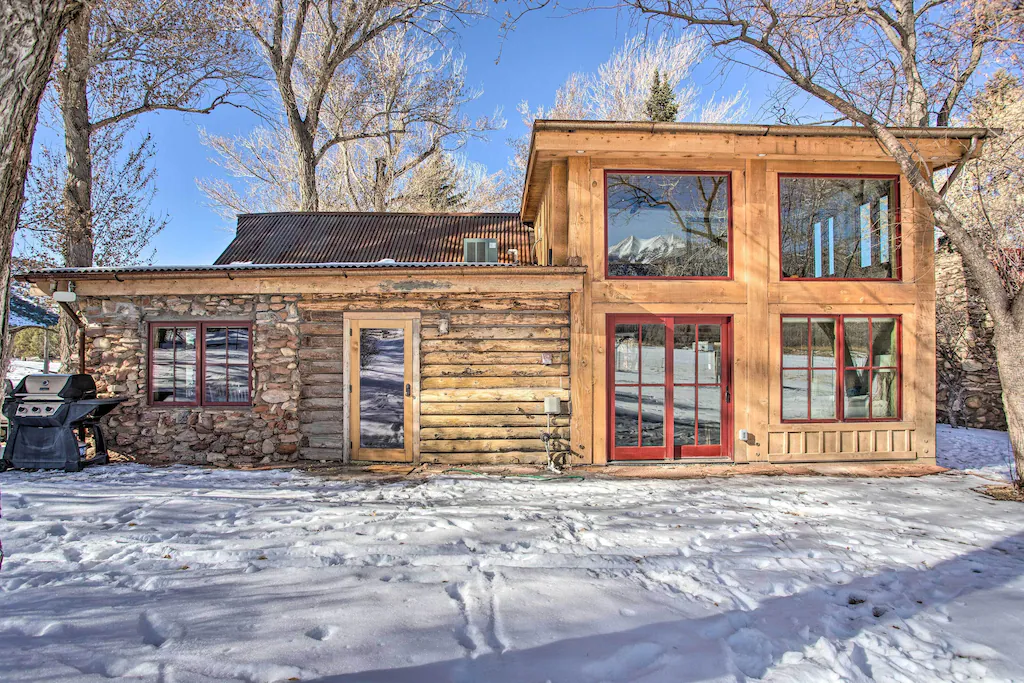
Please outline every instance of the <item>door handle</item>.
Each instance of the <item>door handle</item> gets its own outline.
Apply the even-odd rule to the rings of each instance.
[[[411,396],[411,384],[407,383],[405,386],[405,394],[407,397]]]
[[[729,387],[726,387],[725,394],[725,401],[727,404],[731,403],[731,392]]]

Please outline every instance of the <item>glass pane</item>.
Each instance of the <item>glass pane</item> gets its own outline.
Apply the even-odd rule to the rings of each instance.
[[[250,403],[250,375],[248,366],[234,365],[228,367],[228,391],[227,401],[234,403]]]
[[[194,402],[196,398],[196,328],[175,328],[175,339],[174,400],[178,402]]]
[[[810,320],[812,339],[812,366],[817,367],[823,367],[832,368],[836,367],[836,320],[829,318],[813,318]]]
[[[205,351],[207,360],[223,362],[226,357],[226,352],[227,338],[226,340],[227,329],[222,327],[218,328],[207,327],[205,330]]]
[[[896,183],[893,179],[861,178],[785,178],[780,179],[780,207],[782,226],[782,264],[784,277],[819,278],[860,278],[883,279],[896,277],[895,230]]]
[[[698,383],[719,383],[721,379],[721,325],[700,325],[698,329],[697,361]]]
[[[892,418],[897,417],[897,376],[895,370],[884,370],[874,370],[872,374],[872,389],[871,410],[873,418]]]
[[[154,347],[152,351],[152,401],[157,402],[166,402],[174,400],[173,374],[174,352],[174,328],[156,328]]]
[[[221,364],[211,365],[207,363],[205,372],[204,385],[204,400],[207,402],[227,402],[227,367]]]
[[[700,386],[698,394],[698,441],[700,445],[717,445],[721,443],[721,429],[722,409],[720,387]]]
[[[666,362],[665,343],[665,326],[661,324],[644,324],[642,328],[641,340],[642,348],[642,360],[641,383],[646,384],[665,384],[665,366]]]
[[[639,384],[639,325],[633,324],[615,325],[615,382],[619,384]]]
[[[868,418],[869,388],[869,370],[864,370],[847,370],[844,374],[844,417],[851,419]]]
[[[632,447],[639,446],[639,425],[638,421],[639,407],[639,390],[635,387],[616,387],[615,394],[615,446]]]
[[[676,386],[674,390],[674,445],[679,446],[695,445],[695,426],[696,420],[695,391],[694,387],[682,387]]]
[[[836,372],[832,370],[814,370],[812,374],[811,389],[811,419],[836,419]]]
[[[782,418],[788,420],[799,420],[808,419],[808,370],[783,370],[782,375]]]
[[[232,364],[248,364],[249,360],[249,330],[246,328],[230,328],[229,333],[227,349],[228,362]]]
[[[783,367],[808,367],[808,362],[808,320],[804,318],[783,318],[782,323]]]
[[[607,179],[608,224],[608,271],[611,276],[671,277],[728,277],[729,188],[727,175],[691,175],[659,173],[655,174],[608,174]]]
[[[893,367],[897,366],[896,357],[897,350],[896,335],[896,320],[892,318],[872,318],[872,350],[871,365],[878,367]]]
[[[675,384],[687,384],[694,383],[696,379],[696,326],[691,324],[676,324],[674,328],[674,355],[673,359],[674,365],[673,373]]]
[[[403,448],[405,407],[404,392],[405,357],[404,348],[404,328],[365,328],[360,330],[359,406],[360,446],[364,448]]]
[[[642,393],[641,446],[664,446],[665,442],[664,436],[665,408],[665,387],[644,387]]]
[[[868,334],[869,323],[867,318],[847,318],[844,322],[844,365],[848,367],[859,367],[868,365]]]

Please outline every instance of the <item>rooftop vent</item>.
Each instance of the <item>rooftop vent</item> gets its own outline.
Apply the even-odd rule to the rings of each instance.
[[[466,238],[464,241],[464,262],[471,263],[498,263],[498,247],[497,240],[493,239]]]

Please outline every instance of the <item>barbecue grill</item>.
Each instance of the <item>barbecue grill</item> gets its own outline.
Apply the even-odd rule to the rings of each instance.
[[[0,464],[0,470],[12,467],[31,469],[62,468],[70,472],[78,471],[85,465],[106,463],[108,459],[105,443],[98,420],[115,408],[124,398],[96,398],[96,385],[92,376],[85,374],[37,374],[24,377],[4,402],[2,410],[8,421],[8,438]],[[86,444],[75,435],[76,427],[84,439],[84,430],[89,429],[96,449],[93,458],[85,459]]]

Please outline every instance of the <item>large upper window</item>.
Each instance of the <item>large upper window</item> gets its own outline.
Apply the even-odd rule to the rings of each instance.
[[[608,277],[690,278],[726,278],[730,276],[730,174],[666,173],[649,172],[637,173],[610,172],[606,174]]]
[[[251,358],[250,354],[251,326],[247,323],[222,323],[155,323],[151,325],[150,344],[150,401],[155,404],[186,405],[249,405],[251,401],[250,392]]]
[[[782,175],[779,180],[782,276],[786,278],[859,279],[895,279],[899,277],[898,228],[898,183],[896,177],[811,177]]]
[[[898,418],[900,409],[899,317],[887,316],[782,316],[782,420],[787,421],[881,420]]]

